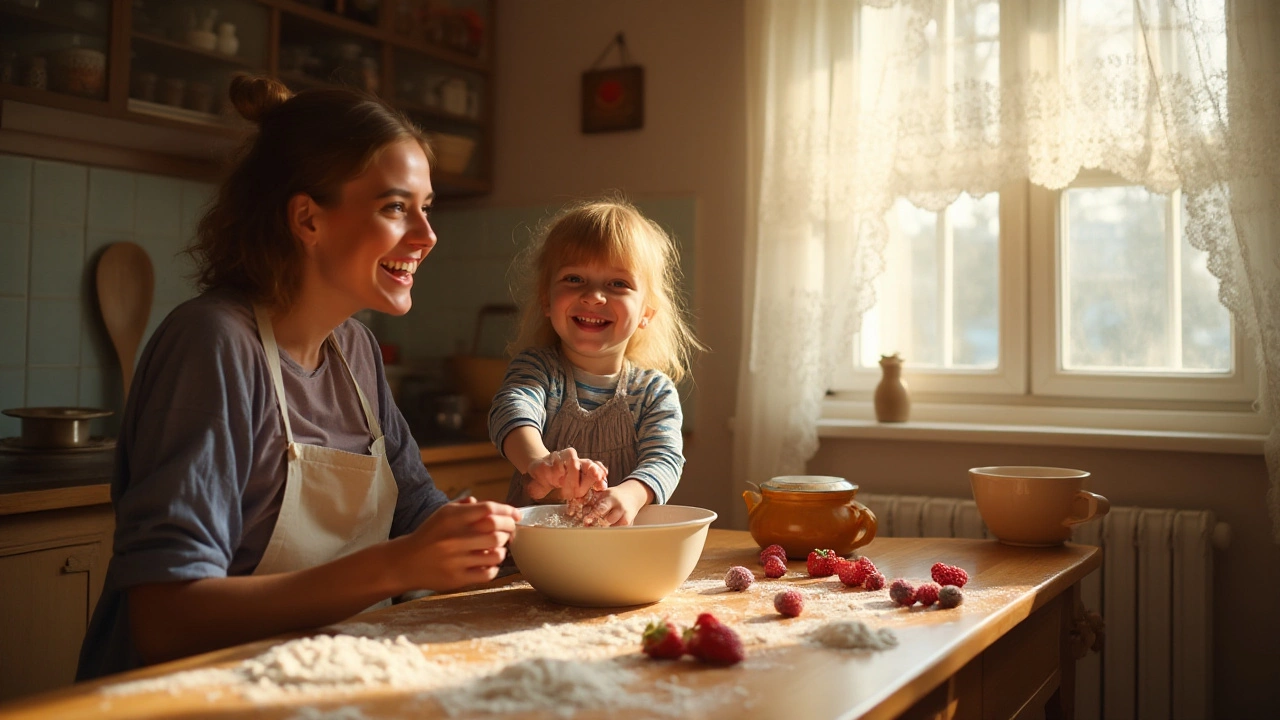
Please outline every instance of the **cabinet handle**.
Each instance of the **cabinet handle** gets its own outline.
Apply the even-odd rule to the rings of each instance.
[[[90,568],[90,563],[81,557],[73,554],[66,559],[62,568],[62,573],[67,574],[89,572]]]

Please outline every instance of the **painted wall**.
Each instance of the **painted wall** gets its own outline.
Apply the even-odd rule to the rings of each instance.
[[[201,208],[213,193],[213,186],[185,180],[0,154],[0,408],[47,406],[101,407],[115,411],[117,416],[92,422],[93,433],[114,432],[122,406],[120,366],[99,314],[93,279],[97,259],[108,244],[125,240],[137,243],[149,253],[155,271],[156,285],[150,320],[142,344],[172,307],[193,295],[187,259],[178,254],[189,242]],[[0,438],[19,434],[18,419],[0,415]]]

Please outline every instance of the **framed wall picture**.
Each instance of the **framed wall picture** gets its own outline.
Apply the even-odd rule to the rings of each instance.
[[[635,65],[583,72],[582,80],[582,133],[615,132],[642,128],[644,119],[644,73],[642,67]]]

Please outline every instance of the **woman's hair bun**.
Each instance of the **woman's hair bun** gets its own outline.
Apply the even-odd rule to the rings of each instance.
[[[272,109],[282,104],[292,96],[292,92],[282,83],[272,78],[240,73],[232,78],[229,91],[229,96],[238,113],[247,120],[254,123],[260,123],[263,116]]]

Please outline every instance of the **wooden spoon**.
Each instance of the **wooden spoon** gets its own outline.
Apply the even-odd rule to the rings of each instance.
[[[136,355],[149,318],[154,288],[154,274],[151,261],[143,248],[131,242],[119,242],[106,247],[97,265],[96,278],[98,301],[105,325],[120,362],[123,381],[122,402],[127,400],[133,374]]]

